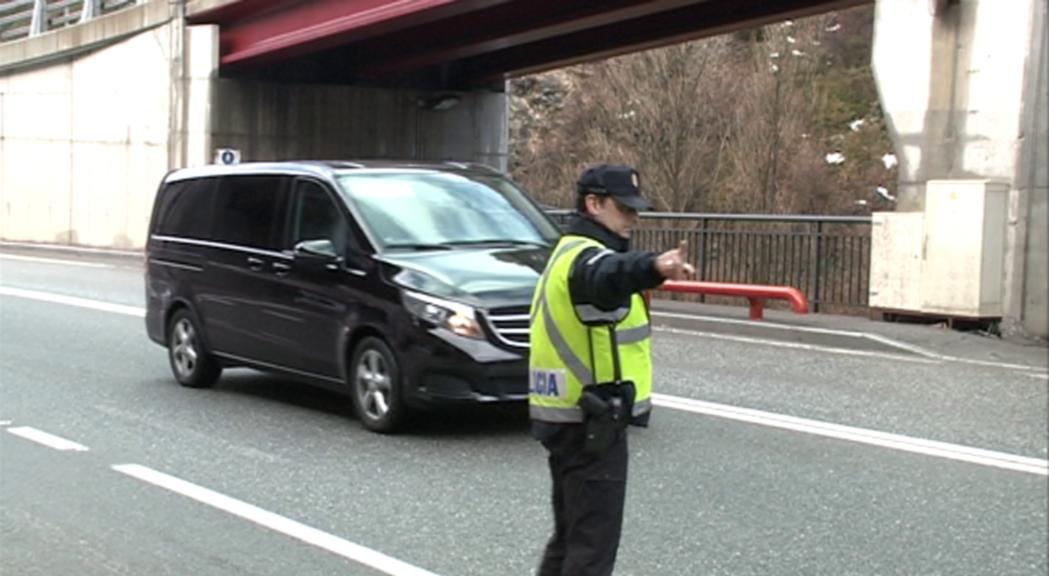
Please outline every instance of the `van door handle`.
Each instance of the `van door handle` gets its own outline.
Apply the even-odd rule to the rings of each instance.
[[[247,260],[248,265],[251,270],[256,271],[260,270],[263,266],[263,262],[260,258],[252,257],[248,257]]]
[[[278,276],[284,276],[288,274],[291,268],[291,265],[281,262],[272,262],[272,268]]]

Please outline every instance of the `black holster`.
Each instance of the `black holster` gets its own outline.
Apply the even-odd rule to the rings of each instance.
[[[618,434],[622,433],[630,422],[635,391],[634,382],[625,381],[607,383],[584,386],[578,405],[583,412],[585,431],[584,452],[602,457],[607,452]]]

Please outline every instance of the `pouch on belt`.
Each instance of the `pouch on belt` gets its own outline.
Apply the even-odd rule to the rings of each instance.
[[[584,452],[596,455],[604,455],[611,446],[617,435],[626,428],[630,420],[635,391],[635,387],[632,381],[619,381],[585,386],[578,404],[584,415],[585,437]]]

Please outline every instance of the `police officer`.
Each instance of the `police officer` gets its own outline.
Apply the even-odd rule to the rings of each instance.
[[[647,426],[651,405],[650,317],[641,291],[657,287],[667,279],[680,279],[695,272],[686,261],[685,244],[661,254],[629,250],[629,237],[641,211],[650,207],[640,192],[639,172],[627,166],[601,165],[585,170],[577,182],[577,212],[568,230],[552,252],[534,294],[531,310],[530,388],[529,401],[533,435],[547,448],[553,491],[554,532],[545,549],[539,576],[595,576],[612,574],[621,532],[628,463],[626,425]]]

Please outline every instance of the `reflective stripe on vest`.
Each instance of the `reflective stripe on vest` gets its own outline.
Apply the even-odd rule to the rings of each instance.
[[[619,323],[626,317],[630,309],[627,307],[621,307],[612,311],[603,311],[593,305],[587,304],[574,306],[577,315],[582,322],[588,324],[602,324]]]
[[[547,282],[549,277],[549,271],[552,265],[566,252],[575,248],[585,241],[581,239],[567,242],[562,242],[557,245],[547,264],[542,275],[536,291],[534,294],[530,314],[530,323],[534,323],[538,309],[536,304],[538,298],[542,298],[545,294]]]
[[[631,295],[631,305],[611,312],[602,311],[591,305],[573,306],[570,300],[568,281],[573,262],[581,251],[589,247],[605,248],[593,239],[565,235],[556,247],[536,288],[531,308],[530,393],[530,414],[534,419],[557,423],[582,422],[583,416],[577,404],[583,386],[598,382],[608,382],[614,379],[610,340],[607,329],[590,329],[584,322],[615,323],[617,341],[624,377],[633,381],[637,389],[632,414],[638,417],[651,409],[651,366],[650,343],[651,329],[646,308],[640,294]],[[594,258],[604,256],[603,251]]]

